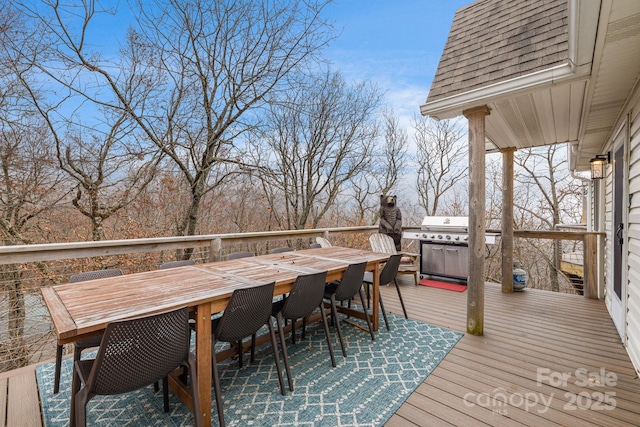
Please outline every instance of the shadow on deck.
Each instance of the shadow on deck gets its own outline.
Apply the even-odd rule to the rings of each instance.
[[[640,381],[620,341],[603,301],[592,300],[579,296],[527,289],[521,293],[503,294],[498,284],[488,283],[485,288],[485,312],[484,337],[465,335],[428,378],[407,400],[388,422],[387,426],[592,426],[637,426],[640,419]],[[413,285],[403,279],[402,291],[410,318],[466,332],[466,292],[461,293]],[[34,365],[0,375],[0,426],[42,426]],[[395,289],[383,286],[382,294],[386,309],[397,314],[401,312]]]

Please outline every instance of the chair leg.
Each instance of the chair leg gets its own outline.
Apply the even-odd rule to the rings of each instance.
[[[394,282],[399,298],[402,308],[405,318],[408,319],[407,311],[406,310],[401,293],[397,280],[394,279]]]
[[[342,333],[339,320],[337,314],[337,310],[335,296],[331,294],[331,310],[333,322],[335,324],[339,339],[341,345],[342,351],[344,357],[347,357],[347,355],[345,347],[342,336]]]
[[[63,346],[58,344],[56,350],[55,372],[54,375],[54,389],[53,393],[56,394],[59,392],[60,381],[62,356]]]
[[[327,342],[327,344],[330,354],[332,365],[334,367],[336,367],[336,363],[335,359],[332,345],[330,337],[328,324],[326,315],[323,304],[321,302],[320,307],[320,309],[322,317],[323,325]]]
[[[285,339],[285,336],[282,324],[283,322],[282,314],[279,312],[277,315],[276,319],[282,350],[283,355],[283,359],[288,380],[289,387],[290,391],[294,391],[293,381],[290,370],[290,366],[288,360],[288,356]]]
[[[169,394],[168,377],[164,377],[162,381],[163,389],[163,397],[164,413],[168,413],[170,409],[169,406]]]
[[[194,427],[201,427],[201,413],[199,404],[198,387],[198,383],[197,379],[195,375],[195,358],[193,354],[189,354],[189,357],[184,367],[185,377],[187,372],[192,372],[190,384],[191,392],[193,399]]]
[[[292,324],[291,327],[292,344],[296,345],[296,323],[297,319],[291,319]]]
[[[215,351],[212,350],[212,372],[214,383],[214,389],[219,421],[220,427],[225,427],[225,424],[223,410],[223,404],[221,396],[221,390],[218,370]],[[193,377],[196,371],[193,367],[191,371]],[[212,345],[213,350],[216,342],[214,338]],[[193,384],[193,378],[192,381]]]
[[[372,340],[375,340],[375,337],[371,321],[368,312],[365,308],[364,313],[365,317],[369,330]],[[359,290],[359,295],[362,301],[364,301],[364,294],[361,286]]]
[[[81,383],[79,376],[75,370],[75,363],[74,365],[72,379],[71,401],[70,406],[70,427],[76,427],[78,421],[76,417],[77,394],[80,391]]]
[[[306,336],[306,330],[307,316],[305,316],[304,318],[303,316],[302,323],[301,340],[304,340]]]
[[[366,305],[366,309],[370,309],[370,291],[368,283],[365,290],[366,296],[366,300],[367,298]],[[362,301],[363,303],[363,307],[364,305],[364,301]]]
[[[379,303],[382,313],[385,324],[387,330],[390,330],[389,324],[385,309],[384,308],[383,302],[380,291],[379,293]]]
[[[273,326],[270,318],[267,322],[271,339],[273,354],[275,362],[279,380],[281,393],[282,395],[286,395],[286,391],[283,379],[282,371],[280,365],[277,347],[277,344],[274,331]]]
[[[243,366],[243,345],[242,340],[239,340],[237,343],[237,351],[239,368],[241,369]]]
[[[251,346],[251,360],[250,360],[253,364],[255,361],[255,357],[256,339],[256,335],[254,334],[252,335]]]

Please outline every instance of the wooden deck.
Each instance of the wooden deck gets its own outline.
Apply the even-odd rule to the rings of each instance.
[[[610,426],[640,426],[640,382],[618,337],[603,302],[578,296],[532,290],[504,295],[497,284],[487,284],[485,292],[485,334],[481,337],[465,335],[429,377],[408,399],[386,425],[390,427],[407,426]],[[461,293],[413,285],[406,283],[401,287],[409,317],[464,332],[466,320],[466,292]],[[35,376],[35,367],[31,366],[0,375],[0,426],[23,426],[36,427],[42,425]],[[394,287],[383,287],[382,291],[386,309],[399,314],[400,308]],[[588,380],[589,373],[605,374],[599,379],[594,375]],[[565,374],[566,381],[562,381],[561,374]]]

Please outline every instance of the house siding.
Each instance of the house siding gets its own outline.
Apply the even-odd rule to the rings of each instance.
[[[604,293],[605,303],[609,312],[612,312],[611,304],[613,288],[613,263],[611,255],[612,251],[611,243],[613,238],[613,201],[612,168],[607,168],[607,172],[604,197],[605,201],[604,205],[605,211],[604,230],[606,235],[604,245],[604,266],[605,270],[604,279]]]
[[[629,114],[630,118],[629,175],[629,197],[628,228],[628,253],[627,290],[626,340],[625,345],[636,370],[640,372],[640,97],[637,90]]]

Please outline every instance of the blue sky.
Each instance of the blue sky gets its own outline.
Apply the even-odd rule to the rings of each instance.
[[[337,29],[343,30],[341,36],[332,43],[326,54],[348,80],[369,80],[377,83],[380,89],[386,93],[386,100],[401,117],[401,122],[407,125],[410,118],[419,114],[419,106],[425,101],[449,32],[456,10],[473,2],[472,0],[337,0],[326,9]]]

